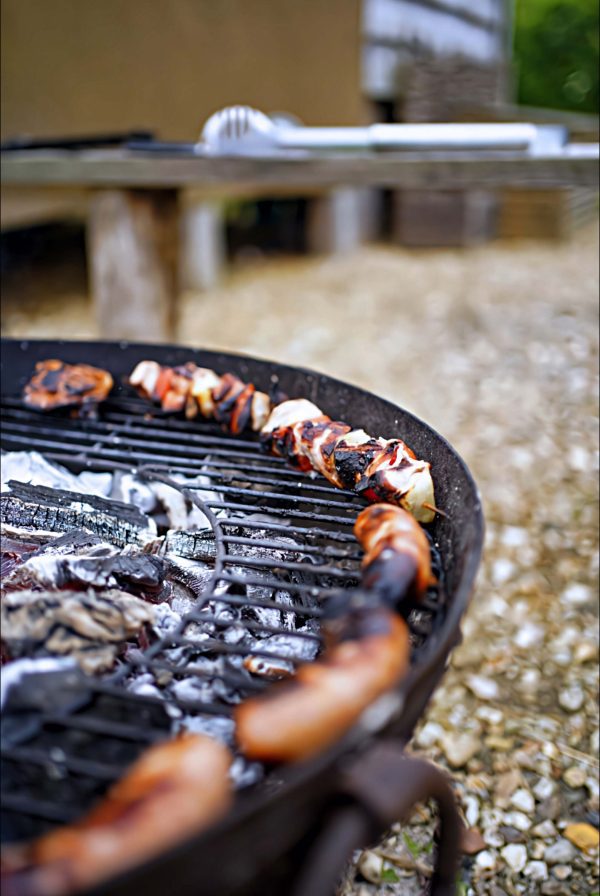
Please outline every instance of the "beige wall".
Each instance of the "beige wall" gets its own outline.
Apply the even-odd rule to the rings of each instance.
[[[2,138],[27,133],[38,136],[61,135],[150,127],[166,139],[195,140],[206,117],[215,110],[230,103],[248,103],[268,111],[283,110],[295,113],[308,124],[353,124],[361,121],[359,26],[361,0],[2,0],[1,127]]]

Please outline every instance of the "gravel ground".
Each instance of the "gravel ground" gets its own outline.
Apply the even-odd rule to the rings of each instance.
[[[445,435],[465,458],[481,488],[487,523],[486,553],[461,646],[416,735],[412,748],[450,770],[471,835],[459,885],[461,894],[592,894],[598,886],[598,375],[598,230],[594,225],[564,245],[534,243],[500,244],[464,251],[411,252],[381,247],[366,248],[346,258],[253,262],[237,269],[222,288],[208,295],[188,294],[182,296],[178,339],[189,344],[240,351],[315,368],[371,389],[414,411]],[[433,821],[429,808],[423,805],[407,825],[394,828],[380,845],[355,857],[340,891],[345,896],[422,893],[430,873]],[[58,269],[46,280],[58,295],[39,300],[41,280],[12,282],[4,293],[3,333],[21,336],[95,336],[82,288]]]

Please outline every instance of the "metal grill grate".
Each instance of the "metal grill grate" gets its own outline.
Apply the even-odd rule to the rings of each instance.
[[[40,775],[92,781],[82,789],[89,797],[102,792],[132,758],[131,751],[120,747],[133,743],[137,751],[168,733],[170,722],[165,710],[190,716],[226,716],[232,711],[232,690],[236,701],[263,689],[268,682],[243,670],[240,662],[249,652],[246,644],[227,643],[218,636],[230,624],[214,610],[215,603],[239,612],[237,622],[248,631],[269,632],[318,643],[322,600],[360,583],[360,551],[351,529],[364,501],[331,486],[323,478],[294,471],[282,459],[262,454],[256,440],[229,437],[208,420],[191,423],[162,414],[133,396],[107,402],[96,420],[73,419],[66,414],[43,415],[25,408],[17,398],[2,399],[2,450],[34,450],[74,471],[131,472],[176,487],[208,517],[214,534],[214,569],[193,609],[182,617],[180,624],[145,649],[131,654],[103,681],[89,681],[89,696],[82,709],[42,714],[37,738],[2,751],[2,761],[12,768],[13,790],[3,797],[3,811],[41,821],[42,828],[73,819],[81,810],[78,800],[51,802],[52,788],[40,787]],[[155,683],[189,678],[222,680],[223,696],[181,700],[170,691],[165,701],[129,694],[124,685],[133,674],[149,673]],[[432,588],[422,608],[410,618],[416,660],[429,635],[443,623],[444,611],[443,591]],[[247,611],[253,607],[293,613],[300,630],[253,620]],[[172,479],[175,474],[200,475],[218,495],[206,500],[206,486],[189,488]],[[252,647],[251,655],[298,664],[290,655]],[[193,627],[208,621],[215,626],[215,635],[198,642]],[[199,656],[221,658],[221,666],[205,669],[193,661]],[[59,732],[75,732],[68,753]],[[121,745],[115,752],[100,743],[108,738]],[[282,537],[293,542],[282,557]],[[144,726],[138,722],[141,711],[149,713]],[[103,757],[113,755],[117,758],[108,763]]]

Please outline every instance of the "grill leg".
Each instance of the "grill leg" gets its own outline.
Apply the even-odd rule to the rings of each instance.
[[[439,769],[429,762],[404,755],[400,745],[390,741],[384,741],[374,746],[348,770],[340,787],[339,796],[346,801],[331,818],[309,855],[292,896],[333,896],[335,885],[353,850],[367,845],[382,835],[391,824],[407,816],[416,803],[432,798],[437,802],[440,822],[440,834],[436,864],[431,882],[430,896],[453,896],[456,892],[456,877],[459,865],[459,846],[463,825],[457,810],[449,778]]]
[[[101,190],[92,195],[88,224],[88,252],[92,295],[100,333],[103,338],[126,339],[141,341],[165,341],[174,336],[177,254],[177,193],[173,190]]]

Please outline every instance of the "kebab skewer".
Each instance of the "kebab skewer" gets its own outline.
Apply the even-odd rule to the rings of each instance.
[[[316,470],[337,487],[350,489],[372,501],[382,501],[404,507],[421,523],[431,522],[435,514],[434,492],[429,463],[418,459],[407,445],[399,439],[374,438],[361,429],[352,429],[347,423],[334,421],[312,402],[302,398],[274,402],[271,397],[229,373],[219,377],[215,372],[190,363],[174,368],[162,366],[153,361],[142,361],[136,366],[128,381],[144,397],[159,403],[165,411],[184,411],[189,419],[200,415],[218,420],[230,433],[239,434],[246,428],[260,433],[261,443],[266,451],[285,458],[302,471]]]

